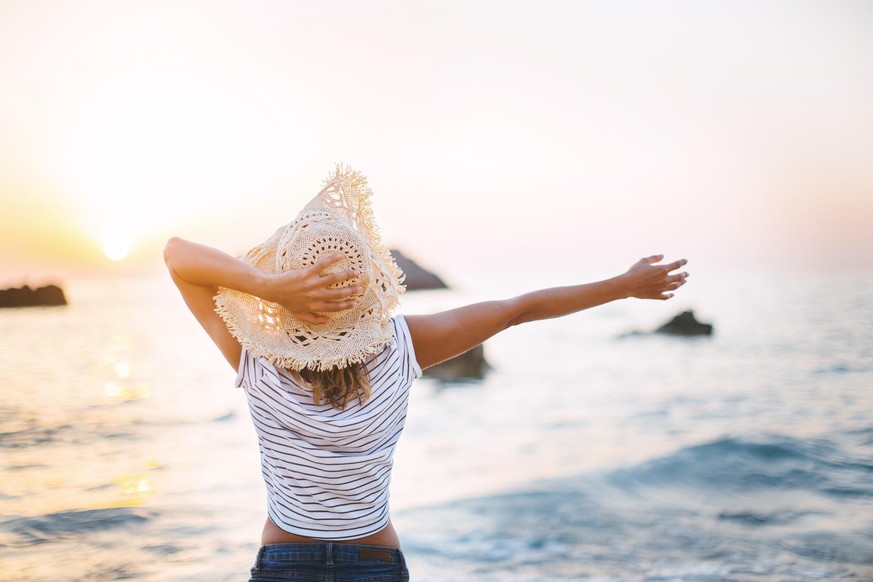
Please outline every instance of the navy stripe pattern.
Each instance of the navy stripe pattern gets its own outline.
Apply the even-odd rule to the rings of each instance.
[[[260,449],[262,469],[268,495],[268,515],[281,529],[295,534],[326,540],[352,540],[380,531],[388,524],[388,490],[395,447],[405,423],[409,392],[412,382],[421,375],[405,319],[399,314],[391,320],[395,336],[385,348],[366,363],[371,383],[371,396],[363,404],[355,399],[342,410],[314,402],[311,388],[299,385],[287,370],[275,367],[263,358],[254,358],[243,348],[236,385],[245,390]]]

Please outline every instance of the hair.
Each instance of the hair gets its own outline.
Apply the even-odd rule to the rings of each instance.
[[[313,397],[316,403],[327,403],[341,411],[351,401],[356,398],[362,403],[369,398],[371,391],[369,377],[365,368],[362,364],[356,364],[351,366],[339,368],[332,368],[324,371],[304,369],[293,373],[312,387],[313,391]]]

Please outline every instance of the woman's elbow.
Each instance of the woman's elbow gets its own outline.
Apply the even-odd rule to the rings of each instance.
[[[505,301],[508,313],[504,328],[505,329],[530,321],[530,306],[525,296],[519,296]]]
[[[508,329],[508,328],[532,321],[533,320],[527,313],[522,313],[509,320],[506,324],[504,329]]]
[[[181,238],[173,236],[169,239],[165,245],[163,252],[164,263],[172,270],[172,263],[175,256],[178,251],[178,248],[183,241]]]

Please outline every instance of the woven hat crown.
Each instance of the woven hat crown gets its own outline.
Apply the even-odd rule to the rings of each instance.
[[[323,370],[361,363],[384,347],[391,339],[390,317],[404,289],[401,283],[403,275],[386,248],[382,245],[369,200],[372,194],[364,175],[339,164],[325,181],[324,187],[300,212],[292,222],[280,228],[265,242],[249,251],[241,259],[270,274],[310,267],[325,256],[339,253],[344,258],[329,267],[327,273],[354,269],[359,275],[354,279],[334,284],[333,287],[360,286],[363,290],[352,298],[356,306],[345,311],[324,313],[331,321],[323,324],[310,324],[299,319],[285,307],[238,291],[222,288],[216,296],[216,310],[226,323],[230,331],[253,356],[266,358],[275,365],[296,370],[305,369]]]

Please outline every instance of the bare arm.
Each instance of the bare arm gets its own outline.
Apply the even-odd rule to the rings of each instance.
[[[346,310],[354,306],[353,302],[344,300],[360,291],[355,287],[332,289],[330,285],[356,277],[354,270],[327,275],[323,274],[326,268],[342,259],[342,255],[322,259],[310,268],[290,271],[275,275],[265,273],[251,265],[213,248],[174,237],[169,240],[164,249],[164,258],[172,278],[192,313],[231,365],[236,369],[240,358],[241,346],[228,330],[223,320],[215,311],[214,298],[220,286],[251,294],[271,302],[282,304],[299,318],[312,323],[324,323],[330,319],[315,313]]]
[[[688,273],[671,274],[687,262],[683,259],[664,265],[657,265],[664,256],[658,255],[640,260],[622,275],[601,282],[539,290],[509,299],[479,303],[435,314],[406,317],[409,327],[419,365],[424,369],[469,350],[494,335],[512,326],[532,321],[563,316],[616,300],[632,297],[665,300],[673,296],[672,292],[685,283]]]

